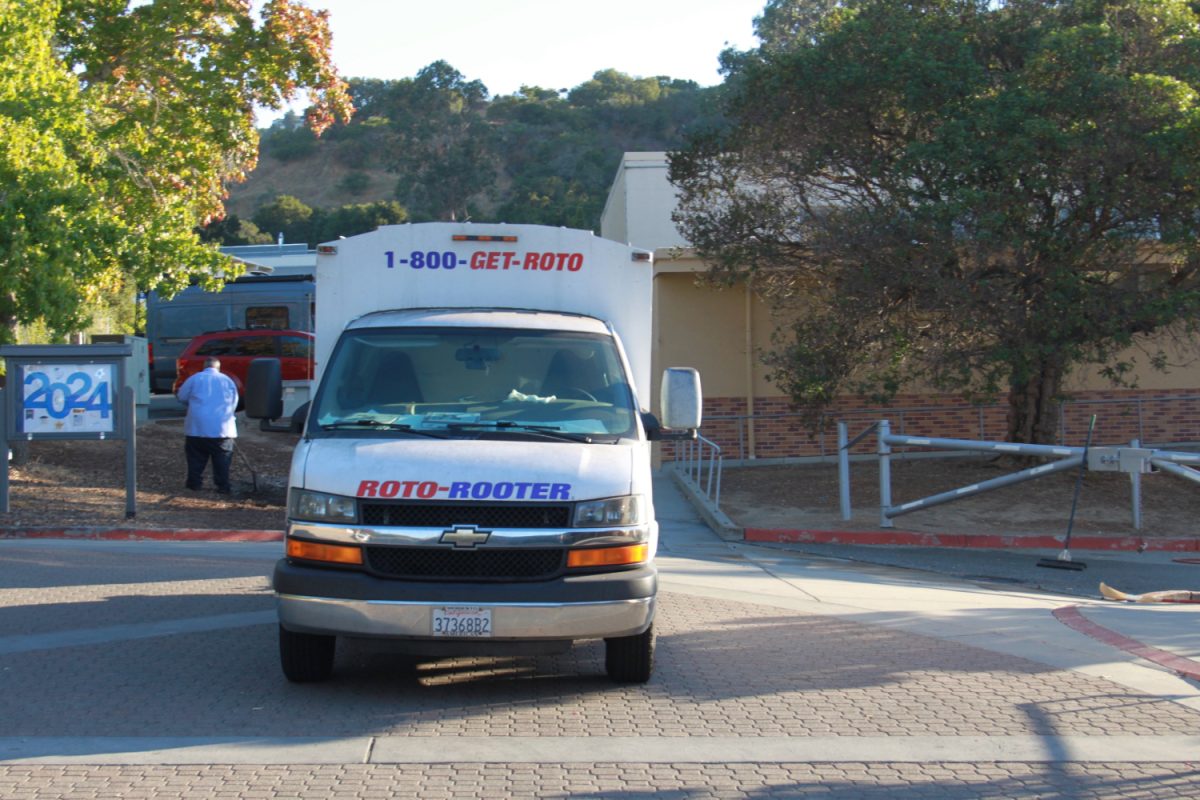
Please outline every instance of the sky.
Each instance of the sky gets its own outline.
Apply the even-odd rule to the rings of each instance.
[[[754,48],[753,18],[761,13],[765,0],[309,0],[309,6],[330,11],[335,63],[344,76],[395,80],[414,76],[424,66],[443,59],[469,80],[481,80],[493,96],[512,94],[525,84],[550,89],[570,89],[590,79],[596,71],[611,68],[638,77],[666,75],[707,86],[720,83],[718,56],[725,47]]]

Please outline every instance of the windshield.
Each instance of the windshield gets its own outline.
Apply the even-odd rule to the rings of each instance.
[[[467,436],[495,435],[585,442],[634,434],[634,401],[614,340],[608,336],[574,332],[452,328],[382,328],[347,331],[332,355],[309,423],[310,436],[344,430],[369,431],[384,435]]]

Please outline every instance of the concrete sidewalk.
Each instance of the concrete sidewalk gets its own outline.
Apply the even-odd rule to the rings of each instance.
[[[836,613],[875,623],[894,625],[928,635],[948,637],[1066,668],[1101,665],[1100,674],[1110,665],[1140,687],[1176,694],[1200,709],[1200,605],[1122,603],[1103,600],[1097,591],[1100,580],[1130,593],[1200,585],[1200,566],[1190,563],[1189,550],[1114,548],[1073,554],[1088,567],[1080,572],[1037,568],[1038,560],[1057,557],[1063,544],[1013,536],[1004,550],[996,547],[949,546],[937,538],[879,535],[874,544],[846,543],[838,538],[843,532],[797,540],[780,531],[739,542],[731,534],[731,522],[667,470],[655,487],[660,519],[705,521],[730,550],[800,590],[797,608],[822,613]],[[997,627],[995,617],[1006,620]]]

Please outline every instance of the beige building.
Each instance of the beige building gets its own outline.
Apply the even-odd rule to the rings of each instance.
[[[602,217],[601,236],[655,252],[653,375],[659,375],[664,366],[691,366],[700,370],[705,397],[703,435],[721,445],[723,457],[736,460],[831,456],[836,453],[835,421],[848,420],[852,435],[882,417],[890,420],[895,431],[909,434],[978,439],[1003,439],[1006,429],[1004,404],[981,406],[968,404],[953,396],[913,393],[899,396],[887,407],[868,406],[861,397],[844,396],[828,411],[822,428],[813,434],[785,398],[768,380],[758,354],[769,348],[775,324],[769,309],[746,284],[731,288],[709,287],[700,280],[705,268],[680,235],[671,219],[678,195],[667,179],[667,160],[664,152],[626,152],[612,184]],[[1200,442],[1200,364],[1195,355],[1177,351],[1167,373],[1147,368],[1137,376],[1138,390],[1115,389],[1094,371],[1082,371],[1069,382],[1070,399],[1061,405],[1060,432],[1066,444],[1081,444],[1090,415],[1097,414],[1096,443],[1124,443],[1136,438],[1147,444]],[[857,451],[870,449],[868,440]],[[655,407],[658,387],[653,387]]]

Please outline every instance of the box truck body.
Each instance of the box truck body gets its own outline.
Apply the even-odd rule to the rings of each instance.
[[[658,528],[653,509],[649,442],[663,433],[649,411],[652,264],[649,254],[581,231],[532,226],[431,223],[387,227],[318,247],[316,352],[318,386],[293,460],[289,488],[287,553],[275,570],[283,668],[291,680],[318,680],[331,673],[336,637],[384,638],[425,654],[558,651],[581,639],[605,639],[607,672],[618,681],[645,681],[652,667]],[[699,382],[693,370],[671,370],[664,390],[674,398],[668,421],[690,436],[699,422]]]

